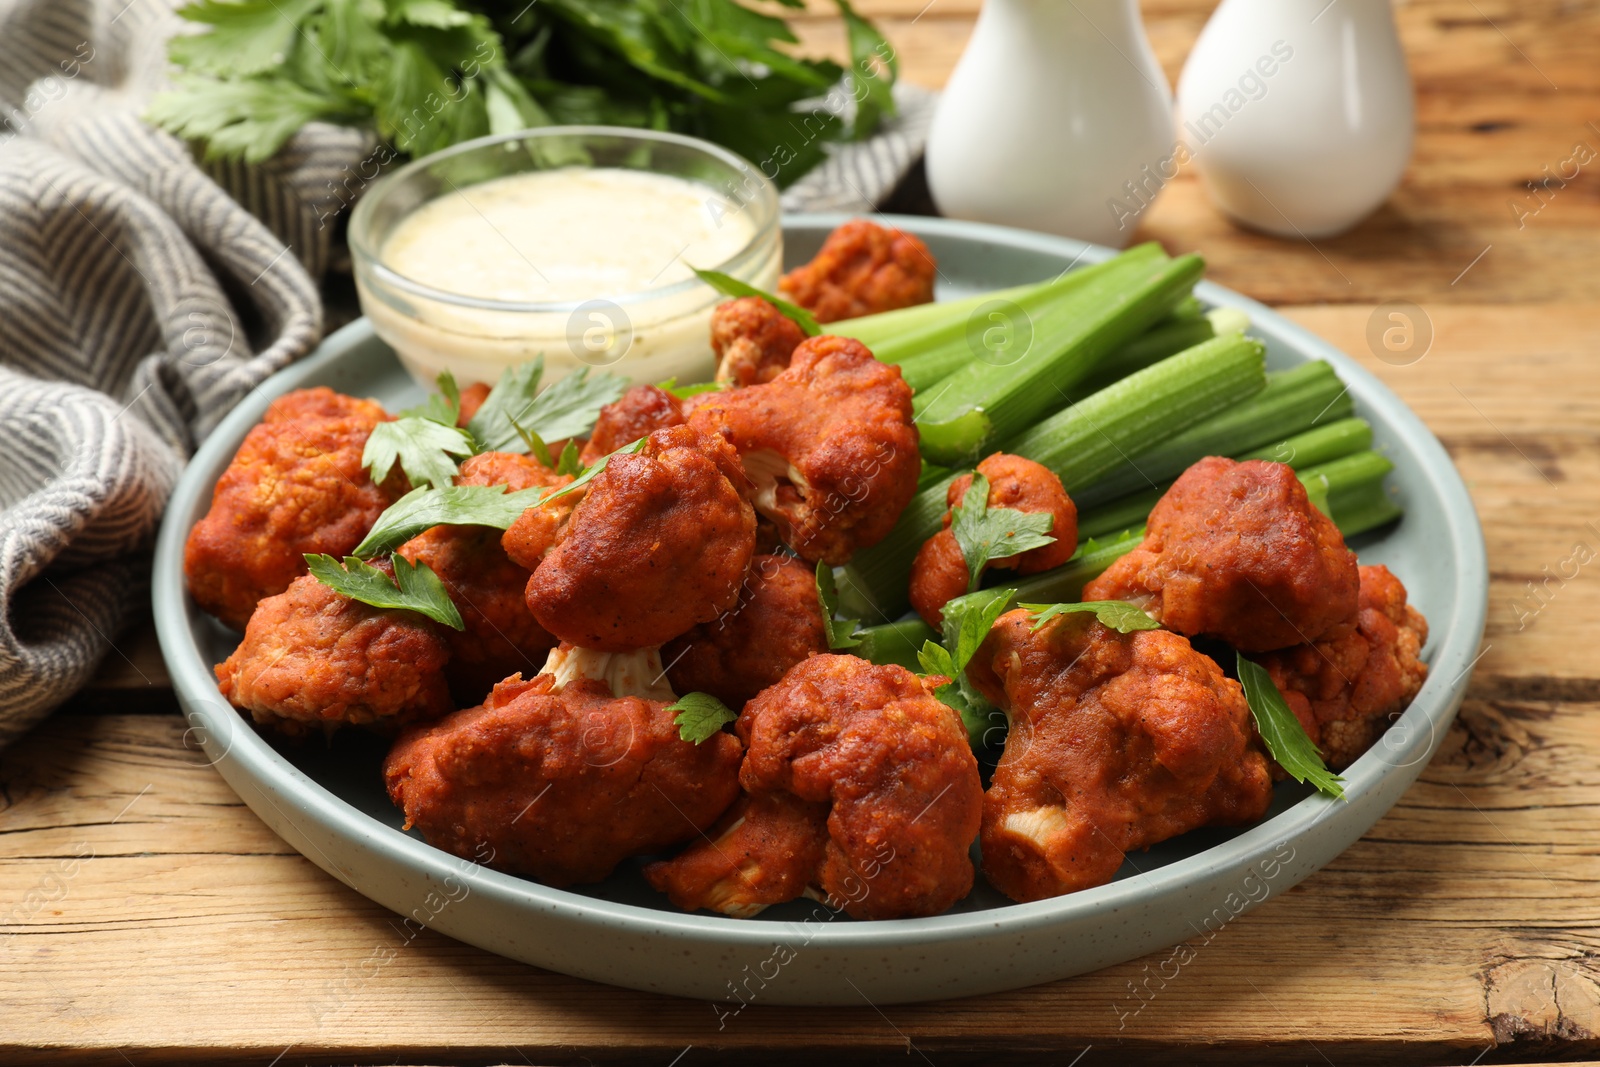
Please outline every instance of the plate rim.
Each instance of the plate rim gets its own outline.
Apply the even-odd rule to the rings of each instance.
[[[1414,780],[1441,739],[1470,681],[1487,616],[1487,562],[1481,524],[1460,473],[1426,423],[1375,375],[1323,339],[1259,302],[1208,280],[1195,290],[1206,305],[1237,307],[1289,340],[1298,355],[1332,362],[1356,399],[1377,412],[1423,467],[1443,500],[1458,574],[1484,575],[1477,584],[1458,578],[1452,617],[1428,621],[1442,635],[1422,690],[1385,736],[1404,726],[1405,739],[1382,756],[1376,744],[1345,772],[1348,802],[1314,794],[1223,842],[1140,875],[1046,900],[921,918],[826,924],[812,932],[808,946],[823,950],[918,946],[1000,935],[1018,935],[1138,905],[1144,897],[1259,863],[1275,846],[1307,834],[1338,805],[1369,799],[1387,782],[1402,775]],[[552,887],[462,860],[368,816],[294,766],[246,724],[223,698],[189,627],[193,612],[182,578],[183,545],[195,507],[213,488],[200,474],[223,465],[272,400],[339,362],[356,345],[376,336],[365,316],[326,336],[311,355],[269,377],[238,403],[196,450],[174,489],[157,540],[152,579],[152,604],[160,646],[180,702],[205,752],[237,793],[230,771],[249,774],[262,789],[277,782],[279,796],[328,833],[361,842],[388,862],[437,879],[463,879],[479,892],[522,909],[544,910],[601,926],[740,949],[769,946],[793,920],[742,919],[652,909]],[[876,214],[870,216],[916,234],[983,240],[1089,263],[1116,254],[1116,250],[1072,239],[1007,227],[930,217]],[[825,231],[857,214],[785,214],[781,220],[786,240],[792,232]],[[331,873],[365,894],[330,856]],[[1362,833],[1393,804],[1374,813]]]

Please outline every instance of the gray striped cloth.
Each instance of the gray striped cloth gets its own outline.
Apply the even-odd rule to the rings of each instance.
[[[265,165],[198,164],[185,144],[139,121],[140,108],[165,79],[165,39],[180,27],[168,0],[0,0],[0,748],[28,729],[85,683],[116,640],[131,608],[148,595],[148,548],[176,477],[193,449],[236,402],[276,370],[309,353],[321,336],[322,312],[317,282],[334,252],[332,219],[348,205],[350,178],[375,145],[365,133],[319,124],[306,127]],[[842,148],[784,195],[785,210],[866,211],[888,194],[921,152],[931,94],[901,86],[902,119],[878,138]]]

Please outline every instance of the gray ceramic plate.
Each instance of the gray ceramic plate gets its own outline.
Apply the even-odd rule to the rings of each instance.
[[[553,889],[457,859],[400,830],[401,817],[386,799],[378,770],[383,746],[372,738],[338,735],[330,745],[281,752],[268,745],[220,698],[210,667],[229,653],[236,638],[195,608],[183,588],[181,561],[184,536],[208,507],[213,484],[274,396],[318,383],[400,407],[421,394],[363,320],[332,335],[311,358],[278,374],[238,406],[196,454],[171,500],[156,554],[153,599],[160,640],[180,701],[206,752],[226,781],[273,830],[329,874],[398,913],[468,943],[547,969],[638,989],[720,1000],[815,1004],[912,1001],[998,991],[1086,972],[1175,944],[1289,888],[1342,852],[1392,806],[1426,764],[1462,699],[1486,619],[1486,566],[1481,532],[1466,490],[1442,447],[1411,411],[1355,362],[1263,306],[1209,283],[1197,290],[1204,302],[1246,310],[1277,368],[1318,357],[1333,362],[1396,468],[1391,482],[1407,512],[1399,526],[1355,545],[1363,561],[1389,564],[1430,622],[1429,679],[1411,708],[1347,773],[1347,801],[1331,801],[1290,783],[1280,786],[1269,818],[1243,831],[1197,831],[1130,858],[1113,883],[1052,900],[1014,905],[983,885],[951,913],[928,919],[857,923],[805,901],[772,909],[752,921],[677,912],[630,867],[582,892]],[[1109,250],[1022,231],[923,218],[892,220],[925,239],[941,263],[941,298],[1034,281],[1110,254]],[[789,260],[806,260],[840,217],[790,218],[785,230]]]

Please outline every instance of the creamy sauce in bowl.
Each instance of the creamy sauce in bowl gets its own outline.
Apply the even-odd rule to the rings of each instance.
[[[674,134],[601,128],[545,128],[473,141],[414,161],[379,182],[357,205],[350,224],[350,244],[363,311],[415,378],[428,386],[445,369],[460,383],[497,381],[507,367],[543,358],[545,386],[586,367],[626,376],[636,382],[709,380],[715,369],[708,330],[711,311],[725,298],[693,275],[694,268],[717,269],[759,289],[775,289],[783,260],[776,189],[758,170],[717,146]],[[550,148],[593,161],[581,166],[545,167]]]
[[[381,248],[380,261],[402,276],[438,290],[491,300],[530,303],[570,302],[644,292],[688,279],[694,267],[713,268],[740,252],[756,234],[749,214],[731,210],[718,193],[700,184],[674,176],[616,168],[567,168],[509,175],[445,194],[403,218]]]

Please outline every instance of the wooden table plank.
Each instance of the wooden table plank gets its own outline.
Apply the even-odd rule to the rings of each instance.
[[[1301,1060],[1304,1034],[1337,1063],[1378,1062],[1403,1045],[1411,1057],[1466,1061],[1497,1042],[1519,1052],[1560,1034],[1565,1052],[1599,1052],[1600,852],[1587,832],[1600,820],[1600,705],[1487,699],[1474,695],[1423,778],[1369,835],[1309,881],[1188,946],[1191,961],[1166,952],[1075,979],[975,1000],[893,1008],[776,1009],[754,1004],[724,1022],[710,1004],[626,992],[541,972],[428,933],[407,941],[394,917],[323,874],[260,825],[197,754],[183,748],[184,723],[175,716],[57,717],[0,759],[0,829],[10,861],[0,867],[0,1003],[6,1004],[0,1061],[19,1063],[30,1048],[81,1049],[175,1062],[266,1061],[291,1044],[298,1055],[353,1058],[366,1048],[417,1057],[448,1048],[451,1056],[548,1062],[637,1052],[665,1062],[691,1044],[700,1063],[777,1041],[796,1062],[822,1053],[869,1058],[914,1047],[942,1065],[998,1047],[1041,1052],[1041,1062],[1093,1045],[1136,1059],[1188,1045],[1191,1058]],[[202,991],[228,1010],[173,1010]]]

